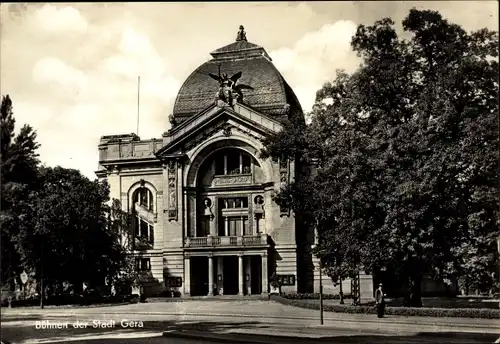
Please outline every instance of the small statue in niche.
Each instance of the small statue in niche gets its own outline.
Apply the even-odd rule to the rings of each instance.
[[[247,41],[246,35],[246,31],[245,33],[243,25],[240,25],[239,28],[239,32],[238,30],[236,41]]]
[[[256,209],[262,207],[264,203],[264,199],[263,196],[259,195],[255,197],[254,202],[256,206]]]
[[[204,216],[209,216],[211,220],[215,217],[212,211],[212,202],[210,198],[205,198],[203,202],[204,206]]]
[[[264,218],[265,214],[264,207],[264,197],[260,195],[259,195],[254,198],[254,202],[255,206],[254,208],[254,212],[256,215],[259,214]]]

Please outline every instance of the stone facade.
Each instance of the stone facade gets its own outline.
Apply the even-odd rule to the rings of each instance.
[[[137,267],[150,277],[144,292],[151,295],[167,288],[186,296],[226,294],[239,295],[269,293],[269,277],[274,273],[284,278],[283,292],[307,292],[318,291],[317,260],[306,254],[314,243],[310,229],[302,228],[291,210],[280,208],[273,200],[273,195],[282,187],[294,180],[299,170],[294,161],[275,161],[260,158],[260,154],[265,136],[281,130],[284,122],[292,116],[304,117],[296,97],[274,66],[263,48],[248,42],[244,39],[212,52],[213,59],[197,69],[214,72],[212,79],[220,78],[221,90],[228,85],[236,89],[237,79],[241,78],[252,87],[245,91],[245,101],[236,95],[237,101],[229,100],[230,93],[220,93],[216,99],[217,83],[204,73],[193,73],[182,86],[171,117],[172,128],[159,139],[142,140],[134,134],[102,137],[99,147],[99,178],[108,180],[112,198],[120,200],[123,210],[133,214],[135,243],[133,252],[137,257]],[[324,281],[326,293],[334,287],[325,275]],[[363,287],[367,295],[374,294],[370,282]],[[235,74],[230,78],[221,76],[220,69]],[[214,70],[213,66],[219,66],[219,74]]]

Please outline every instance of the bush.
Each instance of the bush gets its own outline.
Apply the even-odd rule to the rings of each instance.
[[[64,294],[52,296],[44,300],[44,305],[49,306],[79,305],[87,305],[106,304],[129,303],[139,303],[139,295],[123,295],[107,296],[92,294],[85,294],[81,295],[73,294]],[[12,300],[11,305],[13,307],[34,307],[40,305],[40,298],[30,298],[32,299],[20,300]],[[4,300],[1,304],[2,307],[8,307],[8,301]]]
[[[319,293],[295,293],[291,294],[283,294],[282,296],[287,299],[298,300],[302,300],[319,299]],[[340,295],[338,294],[323,294],[323,299],[336,300],[340,299]],[[352,295],[348,294],[344,294],[344,299],[352,299]]]
[[[161,291],[152,296],[154,297],[159,298],[172,298],[172,293],[169,289],[165,289]],[[173,297],[177,298],[182,296],[181,292],[174,290],[173,293]]]
[[[461,308],[454,309],[434,308],[419,308],[397,307],[386,307],[385,314],[389,315],[404,316],[451,317],[476,318],[491,319],[500,319],[500,309],[483,309]],[[331,312],[357,314],[376,314],[375,307],[371,306],[332,305],[323,305],[324,311]],[[280,303],[297,307],[309,309],[319,310],[319,303],[302,302],[298,299],[293,299],[272,295],[270,299]]]

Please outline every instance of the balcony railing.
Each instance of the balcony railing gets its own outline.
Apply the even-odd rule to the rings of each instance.
[[[155,158],[155,152],[160,149],[163,145],[162,139],[155,139],[139,141],[137,136],[136,138],[130,139],[101,140],[101,143],[99,147],[99,161],[103,163],[107,161],[113,161],[123,159],[134,159]]]
[[[148,250],[153,249],[153,242],[147,238],[141,238],[135,237],[134,240],[134,249],[137,250]]]
[[[262,234],[255,236],[226,236],[214,237],[210,236],[204,237],[189,237],[185,238],[185,247],[191,248],[212,247],[218,247],[241,246],[262,246],[268,244],[268,234]]]

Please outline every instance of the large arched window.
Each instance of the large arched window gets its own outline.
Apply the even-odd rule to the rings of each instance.
[[[263,174],[261,166],[252,155],[242,149],[229,147],[215,151],[206,158],[198,170],[198,186],[207,187],[229,186],[230,184],[247,185],[254,183],[259,183],[263,181]]]
[[[241,150],[233,149],[225,149],[215,154],[215,174],[218,175],[251,174],[251,164],[252,160],[251,156],[247,153]]]
[[[149,211],[153,212],[154,206],[153,198],[153,194],[149,189],[145,187],[141,187],[136,190],[133,195],[133,202],[134,204],[139,203],[139,205],[143,207]]]
[[[132,212],[134,216],[134,237],[135,249],[139,250],[144,249],[152,249],[154,245],[154,214],[155,204],[153,194],[147,187],[141,187],[134,191],[132,198]]]

